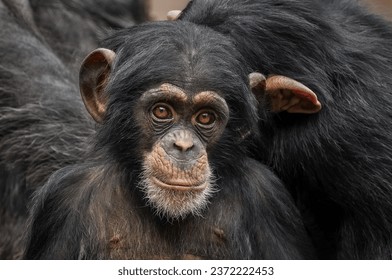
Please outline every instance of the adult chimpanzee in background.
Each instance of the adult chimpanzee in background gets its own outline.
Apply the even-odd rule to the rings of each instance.
[[[84,162],[58,170],[38,193],[31,222],[30,235],[25,257],[29,259],[121,259],[125,258],[148,259],[162,258],[191,259],[279,259],[308,258],[313,256],[300,216],[290,196],[278,179],[265,167],[246,155],[249,143],[244,132],[257,130],[255,98],[250,93],[247,69],[231,42],[217,32],[190,23],[172,22],[158,22],[139,25],[119,32],[110,37],[84,60],[80,73],[80,86],[84,103],[91,116],[100,124],[94,149]]]
[[[6,17],[11,17],[16,20],[19,27],[26,29],[41,41],[50,46],[50,48],[61,60],[67,67],[71,66],[72,74],[77,74],[81,62],[86,55],[93,49],[97,47],[98,42],[108,35],[112,29],[118,29],[128,27],[147,19],[147,14],[145,0],[117,0],[113,1],[105,0],[53,0],[49,1],[43,0],[2,0],[2,11],[12,13]],[[17,50],[21,47],[17,46]]]
[[[97,46],[99,37],[106,29],[129,26],[144,18],[144,7],[140,0],[122,1],[87,1],[1,0],[0,5],[0,186],[0,259],[16,258],[21,257],[22,251],[20,240],[22,234],[25,230],[27,211],[26,205],[33,190],[44,183],[51,173],[63,166],[78,161],[87,149],[88,137],[94,133],[94,124],[84,112],[77,89],[77,68],[88,53]]]
[[[234,40],[238,50],[246,59],[249,72],[257,70],[268,78],[256,74],[251,76],[254,91],[260,102],[260,123],[261,135],[257,151],[259,158],[273,168],[290,189],[302,211],[321,258],[376,259],[390,259],[392,255],[392,49],[392,28],[391,24],[369,13],[353,1],[234,0],[193,0],[180,16],[181,20],[208,26]]]

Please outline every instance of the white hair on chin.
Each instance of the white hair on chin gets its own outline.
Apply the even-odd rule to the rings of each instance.
[[[154,208],[155,214],[162,218],[164,217],[168,220],[174,220],[183,219],[189,215],[202,216],[202,212],[207,206],[209,202],[209,198],[217,191],[214,178],[211,171],[206,183],[208,184],[203,190],[187,191],[180,191],[172,189],[166,189],[155,185],[150,178],[152,177],[151,171],[150,173],[147,167],[142,174],[141,180],[138,187],[144,192],[148,205]]]

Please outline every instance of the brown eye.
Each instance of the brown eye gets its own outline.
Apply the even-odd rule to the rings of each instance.
[[[160,120],[169,120],[173,118],[173,114],[171,109],[167,106],[165,105],[159,104],[152,109],[152,113],[154,117]]]
[[[202,111],[204,112],[199,113],[196,118],[196,122],[201,125],[206,126],[211,125],[215,122],[216,118],[215,114],[211,112],[207,111]]]

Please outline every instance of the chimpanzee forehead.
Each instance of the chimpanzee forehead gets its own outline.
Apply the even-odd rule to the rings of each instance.
[[[209,103],[211,104],[216,103],[226,103],[223,97],[220,96],[217,92],[213,91],[207,91],[195,92],[191,93],[181,88],[174,85],[168,83],[164,83],[157,87],[155,87],[145,92],[141,97],[142,100],[155,99],[162,98],[170,100],[175,100],[182,103],[204,104]]]

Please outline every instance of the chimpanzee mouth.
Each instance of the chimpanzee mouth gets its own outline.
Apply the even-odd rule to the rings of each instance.
[[[183,181],[164,182],[159,179],[156,177],[152,177],[152,180],[153,184],[161,188],[178,191],[201,191],[205,190],[208,185],[209,185],[207,180],[203,182],[197,182],[197,184],[190,184],[189,182]]]
[[[215,187],[215,181],[211,172],[201,178],[193,178],[190,176],[177,176],[174,178],[167,178],[170,176],[158,176],[162,174],[152,174],[151,170],[146,169],[139,185],[141,189],[145,194],[148,204],[154,208],[156,216],[164,217],[169,220],[181,219],[187,217],[188,215],[201,216],[204,210],[207,206],[209,202],[209,198],[217,191]]]

